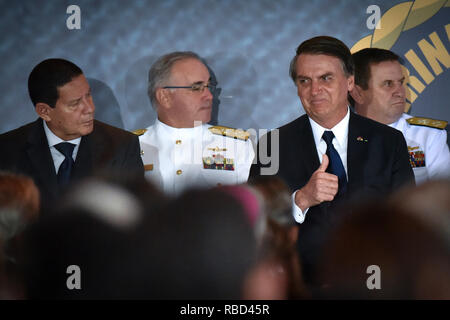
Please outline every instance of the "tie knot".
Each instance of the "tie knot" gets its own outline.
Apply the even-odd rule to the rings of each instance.
[[[326,143],[327,145],[331,145],[332,143],[332,141],[335,136],[332,131],[324,131],[322,138]]]
[[[54,145],[56,146],[54,147],[60,152],[67,158],[71,158],[75,146],[76,145],[71,143],[65,142]]]

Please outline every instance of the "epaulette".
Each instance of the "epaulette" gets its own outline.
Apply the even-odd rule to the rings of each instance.
[[[434,128],[441,129],[445,129],[445,126],[446,128],[448,122],[443,120],[438,120],[427,118],[417,117],[413,117],[406,120],[409,124],[414,125],[424,126]]]
[[[248,132],[241,129],[237,129],[221,126],[213,126],[208,129],[214,134],[216,134],[220,135],[234,138],[246,141],[251,136]]]
[[[132,133],[138,136],[140,136],[144,134],[147,130],[148,129],[139,129],[132,131]]]

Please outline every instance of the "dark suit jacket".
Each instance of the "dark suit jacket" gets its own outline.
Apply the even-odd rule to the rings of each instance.
[[[383,196],[406,183],[414,183],[414,176],[409,163],[409,157],[405,140],[401,132],[382,124],[350,112],[347,153],[348,186],[346,200],[371,196]],[[279,169],[277,174],[285,181],[293,192],[305,186],[314,172],[320,164],[310,122],[307,115],[303,115],[292,122],[279,128]],[[322,246],[330,229],[337,221],[336,200],[331,201],[309,208],[304,222],[300,225],[298,243],[299,251],[303,266],[304,275],[307,282],[312,282]],[[262,165],[259,161],[252,166],[250,176],[259,176]],[[271,133],[261,138],[266,140],[268,144],[269,154],[277,152],[276,148],[271,148],[270,141]],[[260,147],[262,140],[258,144],[258,156]]]
[[[41,193],[42,206],[45,210],[57,198],[59,191],[55,169],[53,161],[43,125],[43,120],[39,119],[34,122],[0,135],[0,169],[28,175],[33,178]],[[88,135],[82,137],[73,169],[71,179],[73,181],[93,175],[100,172],[116,171],[144,176],[144,170],[140,154],[140,149],[138,137],[126,131],[108,125],[99,121],[95,121],[93,132]]]

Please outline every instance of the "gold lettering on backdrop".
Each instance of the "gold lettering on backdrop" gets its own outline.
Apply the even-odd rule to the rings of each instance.
[[[450,54],[436,32],[432,32],[429,36],[432,44],[425,39],[421,39],[418,43],[419,47],[431,68],[436,76],[440,75],[443,71],[441,65],[445,66],[447,69],[450,68]],[[418,98],[418,94],[422,93],[427,86],[415,76],[410,75],[410,71],[406,67],[402,66],[403,72],[405,76],[405,84],[407,99],[410,103],[407,103],[405,107],[405,112],[409,111],[411,104]],[[423,61],[416,54],[412,48],[405,55],[406,58],[421,77],[425,80],[426,84],[430,84],[435,78],[429,69],[425,65]],[[445,29],[450,42],[450,24],[446,24]]]
[[[372,34],[364,37],[357,41],[350,50],[352,54],[364,48],[376,47],[390,50],[393,47],[403,32],[410,30],[418,26],[427,21],[443,8],[450,8],[450,0],[416,0],[398,4],[392,7],[384,13],[379,22],[384,27],[381,29],[374,29]],[[418,48],[412,48],[403,55],[410,63],[413,69],[408,69],[403,67],[407,100],[405,111],[409,111],[411,105],[433,80],[444,71],[450,67],[450,59],[448,43],[450,42],[450,23],[444,26],[448,42],[443,38],[443,43],[436,31],[417,42]],[[416,52],[423,54],[423,59],[419,58]],[[414,75],[409,75],[411,70]]]
[[[430,84],[434,79],[434,77],[424,64],[417,55],[411,48],[405,55],[406,58],[427,84]]]
[[[402,66],[401,66],[405,77],[406,95],[407,100],[412,104],[417,98],[418,96],[411,88],[415,90],[419,93],[423,92],[426,87],[416,76],[411,76],[409,71],[406,67]],[[408,107],[404,110],[406,111],[410,110],[409,109],[409,104]]]
[[[420,48],[436,76],[442,73],[442,68],[438,62],[438,61],[442,63],[446,68],[450,68],[450,56],[447,50],[440,39],[436,32],[432,32],[429,36],[433,44],[432,46],[427,40],[423,39],[418,42],[418,45]]]

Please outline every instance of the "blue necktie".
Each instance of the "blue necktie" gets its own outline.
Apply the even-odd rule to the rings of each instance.
[[[72,156],[72,155],[75,145],[71,143],[65,142],[55,145],[56,149],[65,156],[65,159],[60,166],[58,171],[57,178],[59,186],[63,186],[67,185],[70,179],[72,169],[74,162]]]
[[[332,131],[324,131],[322,138],[326,143],[327,147],[326,153],[328,157],[330,162],[326,171],[337,176],[339,181],[338,195],[341,195],[345,193],[347,189],[347,182],[346,173],[341,159],[338,152],[334,147],[332,143],[333,138],[335,137]]]

